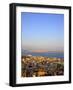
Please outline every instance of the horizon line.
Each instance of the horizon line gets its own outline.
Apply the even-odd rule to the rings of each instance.
[[[26,50],[28,51],[36,53],[40,53],[51,52],[65,52],[62,50],[57,51],[55,50]]]

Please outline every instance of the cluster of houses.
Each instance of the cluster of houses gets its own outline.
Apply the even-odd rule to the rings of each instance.
[[[53,76],[60,75],[64,75],[64,59],[60,58],[51,58],[40,56],[33,56],[29,55],[31,56],[22,56],[22,61],[21,59],[22,64],[21,62],[22,66],[21,75],[23,77],[33,77],[46,76]]]

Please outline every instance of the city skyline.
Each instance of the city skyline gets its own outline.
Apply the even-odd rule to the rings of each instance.
[[[41,13],[36,13],[22,12],[21,15],[21,22],[22,36],[22,40],[21,45],[22,43],[22,49],[24,50],[28,50],[34,52],[44,52],[53,51],[64,52],[64,15],[62,14],[57,14]]]

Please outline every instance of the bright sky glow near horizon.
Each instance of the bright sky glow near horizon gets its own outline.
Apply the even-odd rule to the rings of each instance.
[[[22,38],[22,49],[26,50],[39,51],[37,50],[48,51],[63,51],[64,49],[64,14],[57,14],[41,13],[34,13],[26,12],[22,12],[21,15],[21,22]]]

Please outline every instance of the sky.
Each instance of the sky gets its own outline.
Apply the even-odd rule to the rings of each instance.
[[[63,51],[64,49],[64,15],[62,14],[57,14],[41,13],[36,13],[26,12],[22,12],[21,15],[21,28],[22,40],[21,42],[23,51],[24,50],[29,50],[35,52],[40,52],[55,51]]]

